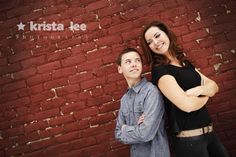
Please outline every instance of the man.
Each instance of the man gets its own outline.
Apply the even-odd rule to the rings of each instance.
[[[141,56],[137,50],[132,48],[128,48],[123,51],[120,55],[117,60],[118,68],[118,72],[124,76],[128,84],[129,88],[122,98],[118,117],[117,118],[115,133],[115,138],[125,144],[131,144],[131,149],[130,151],[131,157],[168,157],[170,156],[168,143],[166,133],[164,127],[164,106],[162,97],[158,89],[144,78],[141,77],[142,69],[142,60]]]

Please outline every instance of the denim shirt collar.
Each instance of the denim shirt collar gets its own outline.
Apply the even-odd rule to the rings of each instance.
[[[133,87],[128,89],[128,91],[129,91],[133,90],[135,93],[139,93],[139,92],[143,85],[146,85],[144,84],[148,81],[147,80],[146,78],[142,78],[138,84],[137,84]]]

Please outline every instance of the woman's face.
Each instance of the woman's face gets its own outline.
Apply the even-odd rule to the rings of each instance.
[[[162,55],[167,55],[170,43],[170,41],[166,33],[158,28],[157,26],[153,26],[149,28],[146,32],[144,36],[147,43],[149,47],[154,53]]]

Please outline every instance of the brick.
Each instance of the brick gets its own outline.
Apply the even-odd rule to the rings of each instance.
[[[40,133],[40,137],[42,138],[46,138],[58,135],[59,134],[61,134],[65,132],[65,129],[62,127],[52,127],[54,128],[50,128],[45,130],[41,130],[39,131]]]
[[[228,42],[217,44],[214,46],[215,52],[221,52],[226,50],[230,50],[234,48],[236,43],[236,41],[230,41],[232,42]]]
[[[5,104],[7,105],[8,109],[13,108],[14,108],[24,105],[30,104],[30,101],[29,97],[24,97],[14,100],[9,101]]]
[[[25,153],[29,152],[30,151],[30,147],[26,145],[22,145],[24,146],[19,146],[12,148],[11,148],[6,151],[6,155],[9,156],[19,155]]]
[[[108,46],[114,44],[121,43],[122,41],[121,37],[117,36],[119,35],[113,35],[115,36],[111,36],[99,38],[97,42],[96,43],[100,46]]]
[[[7,59],[5,58],[0,58],[0,66],[6,66],[7,64]]]
[[[86,147],[93,145],[97,144],[96,143],[96,139],[93,137],[89,137],[87,138],[79,139],[74,141],[71,143],[73,147],[73,149],[78,149]]]
[[[209,28],[209,33],[212,35],[220,34],[225,33],[232,32],[235,27],[233,22],[230,23],[216,24]]]
[[[118,13],[124,10],[122,8],[120,5],[113,5],[107,8],[99,9],[98,13],[99,17],[104,17],[110,15],[115,15],[113,14]]]
[[[10,18],[21,15],[26,14],[30,12],[30,7],[28,6],[20,6],[22,7],[15,8],[10,10],[6,12],[8,18]]]
[[[11,128],[10,128],[6,130],[3,132],[2,133],[3,138],[10,137],[18,136],[19,135],[24,134],[24,130],[23,126],[19,126],[21,127]]]
[[[20,89],[26,87],[26,85],[25,81],[17,81],[9,84],[7,84],[2,87],[2,91],[4,92]]]
[[[116,102],[112,102],[110,103],[102,104],[99,108],[99,113],[104,113],[114,111],[119,109],[120,105],[120,103]]]
[[[88,152],[90,152],[93,156],[97,154],[107,152],[110,148],[110,147],[109,143],[103,143],[101,144],[95,145],[91,147],[89,147],[86,149],[84,149],[83,153]]]
[[[188,34],[183,36],[182,38],[184,42],[188,42],[194,40],[206,37],[207,35],[208,37],[208,33],[204,30],[199,30],[199,31]]]
[[[108,64],[113,64],[114,66],[113,62],[114,64],[116,62],[116,58],[118,57],[113,57],[115,56],[111,54],[109,55],[104,55],[106,56],[102,57],[102,61],[105,66]],[[115,67],[115,69],[116,69],[116,68]],[[113,68],[113,70],[114,70],[114,69]]]
[[[33,151],[36,150],[44,148],[49,146],[55,144],[55,139],[51,138],[47,139],[35,142],[30,144],[31,151],[32,149]]]
[[[224,103],[219,103],[216,105],[211,105],[207,106],[209,114],[210,113],[211,114],[215,114],[226,111],[230,110],[230,106],[229,102],[222,102]]]
[[[76,67],[68,67],[64,68],[61,68],[52,72],[52,78],[55,79],[62,77],[67,77],[68,76],[76,73]]]
[[[22,69],[19,63],[13,63],[15,64],[11,64],[3,67],[0,67],[0,75],[4,75],[5,74],[14,72],[19,71]]]
[[[60,51],[48,54],[46,58],[48,59],[46,60],[50,62],[51,61],[53,61],[60,60],[68,57],[71,56],[71,51],[69,50],[64,50]]]
[[[236,115],[235,117],[236,114],[235,114],[236,110],[230,110],[232,111],[223,112],[219,114],[219,119],[222,121],[228,120],[232,120],[236,118]]]
[[[187,13],[186,12],[186,8],[184,7],[178,7],[176,8],[162,12],[160,14],[161,19],[166,19],[179,15]]]
[[[57,109],[53,109],[40,112],[34,114],[32,118],[36,120],[41,120],[57,116],[59,115],[59,109],[55,108]]]
[[[132,29],[131,31],[122,33],[122,36],[123,40],[126,40],[124,41],[134,39],[138,37],[139,37],[141,30],[141,28],[136,28],[138,29]]]
[[[97,22],[90,22],[86,24],[86,31],[91,31],[89,32],[94,31],[100,30],[99,29],[99,23]]]
[[[34,66],[40,65],[44,63],[45,63],[45,56],[40,56],[38,57],[33,57],[32,59],[32,57],[28,59],[22,61],[21,64],[23,67],[24,68],[26,68]]]
[[[86,129],[90,127],[89,121],[87,120],[80,120],[79,122],[75,122],[71,123],[65,125],[64,128],[67,132],[70,132],[80,130]]]
[[[53,109],[54,108],[58,108],[62,106],[63,106],[64,102],[65,104],[65,99],[63,98],[58,97],[58,98],[53,99],[44,101],[40,103],[40,106],[43,111],[46,110]]]
[[[55,93],[54,95],[53,91],[44,91],[42,92],[37,94],[31,95],[31,99],[32,103],[34,103],[39,102],[43,100],[47,100],[47,99],[55,97]]]
[[[69,115],[61,115],[63,116],[59,116],[55,118],[51,118],[49,121],[49,125],[52,126],[60,125],[68,123],[74,121],[73,116]]]
[[[114,114],[112,113],[104,113],[104,114],[96,116],[97,117],[93,117],[90,119],[90,123],[91,125],[95,125],[99,124],[100,125],[106,123],[115,119],[116,118]]]
[[[229,62],[226,64],[222,64],[220,67],[220,71],[223,72],[228,71],[234,69],[235,69],[235,67],[236,63],[234,62]]]
[[[27,23],[29,21],[34,21],[38,19],[43,16],[43,11],[41,10],[39,10],[35,12],[31,12],[30,14],[25,14],[20,16],[19,19],[22,23]]]
[[[44,155],[43,150],[38,150],[40,151],[35,151],[24,154],[24,157],[42,157]]]
[[[92,108],[85,109],[81,111],[75,112],[74,115],[77,120],[81,119],[86,118],[97,115],[98,113],[98,109],[95,107],[90,107]]]
[[[69,141],[75,140],[76,139],[81,138],[80,132],[76,131],[72,132],[70,132],[66,134],[63,134],[60,136],[55,137],[56,142],[59,143],[63,143]]]
[[[97,10],[108,6],[109,5],[107,1],[105,0],[101,0],[90,4],[86,7],[86,11],[89,12]]]
[[[112,20],[111,17],[105,17],[101,19],[99,23],[102,28],[105,29],[103,28],[107,28],[112,24]]]
[[[72,17],[79,16],[82,14],[84,14],[85,10],[83,7],[71,7],[67,9],[64,10],[66,11],[61,12],[61,10],[58,11],[60,12],[62,17],[67,17],[68,18]]]
[[[105,48],[99,49],[95,51],[89,52],[88,51],[86,56],[88,61],[90,60],[94,60],[100,57],[102,58],[107,55],[111,54],[111,48],[107,47]]]
[[[174,7],[178,5],[177,4],[175,0],[166,0],[168,1],[163,1],[164,7],[169,9]]]
[[[1,122],[0,123],[0,129],[2,130],[6,130],[4,129],[10,128],[10,126],[9,122],[5,121]]]
[[[8,139],[9,138],[5,139],[4,139],[0,141],[0,148],[2,149],[10,147],[15,144],[14,140]]]
[[[105,132],[107,133],[103,133],[95,136],[97,141],[97,143],[104,143],[106,141],[110,141],[114,140],[114,132]]]
[[[59,49],[62,49],[71,47],[79,44],[80,42],[81,44],[81,39],[79,38],[74,38],[70,39],[64,40],[60,42],[57,44]]]
[[[85,102],[80,101],[78,102],[66,105],[61,107],[61,110],[64,114],[67,113],[78,111],[79,111],[83,109],[85,109],[86,105],[85,107]]]
[[[84,55],[82,54],[77,54],[79,55],[69,57],[61,61],[61,63],[63,67],[72,66],[76,65],[85,61],[86,61],[86,59]]]
[[[55,62],[48,63],[43,65],[38,66],[37,69],[38,73],[43,73],[55,70],[60,68],[61,66],[61,65],[59,61],[55,61]]]
[[[38,74],[34,76],[27,79],[27,85],[31,86],[39,84],[50,80],[51,78],[50,74],[46,73],[47,74]]]
[[[84,43],[78,46],[73,47],[72,50],[71,50],[73,54],[80,54],[81,52],[85,52],[90,51],[96,48],[96,46],[94,42],[86,42],[88,43]]]
[[[62,87],[56,89],[57,95],[60,96],[66,95],[74,92],[79,92],[81,90],[79,85],[77,84],[73,84],[75,85],[70,85]]]
[[[28,69],[24,69],[20,71],[13,73],[13,74],[14,79],[18,79],[16,80],[21,79],[27,79],[27,78],[36,74],[36,68],[26,68]]]
[[[27,134],[32,132],[35,131],[40,130],[44,130],[47,126],[48,128],[48,123],[45,121],[40,121],[38,122],[32,123],[24,126],[25,131]]]
[[[210,37],[206,38],[205,38],[199,41],[199,45],[201,48],[205,48],[212,47],[216,44],[216,40],[214,38]]]
[[[5,118],[10,120],[16,117],[17,116],[15,111],[13,110],[9,111],[5,111],[4,116]]]
[[[31,55],[30,51],[24,51],[22,52],[23,51],[19,52],[9,57],[9,63],[13,63],[26,59],[31,57]]]
[[[72,150],[72,145],[69,143],[61,143],[63,144],[58,144],[54,146],[49,147],[45,149],[45,156],[53,156],[67,152],[73,151]]]
[[[109,34],[112,34],[124,32],[124,31],[132,28],[133,26],[132,22],[130,21],[125,23],[124,23],[113,26],[109,28],[108,29]]]
[[[30,87],[30,93],[33,94],[39,93],[43,91],[44,89],[43,88],[43,84],[37,84],[39,85],[34,85]],[[42,78],[43,78],[43,77],[42,76]]]
[[[98,70],[96,69],[102,65],[102,62],[100,58],[99,59],[91,60],[90,60],[78,65],[77,67],[77,71],[79,72],[90,71],[88,70],[96,71]]]
[[[44,83],[43,85],[45,89],[50,89],[64,86],[68,85],[68,83],[66,79],[65,78],[62,78],[58,79],[50,81]]]
[[[92,97],[91,96],[91,95],[89,91],[84,91],[78,94],[79,100],[86,100]]]
[[[88,100],[87,106],[95,106],[100,104],[107,103],[112,101],[112,97],[109,95],[104,95],[94,98],[92,98]]]
[[[28,106],[30,107],[25,106],[21,106],[21,107],[16,108],[16,111],[19,116],[27,115],[28,114],[33,113],[41,111],[40,110],[38,106]]]
[[[100,85],[104,83],[104,80],[101,78],[96,78],[98,79],[93,79],[86,81],[81,82],[80,85],[82,90],[87,89]]]
[[[30,56],[28,55],[32,55],[31,52],[32,49],[35,49],[36,45],[36,43],[31,41],[26,41],[28,40],[21,42],[23,41],[18,40],[14,41],[16,42],[14,46],[12,48],[15,53],[16,51],[17,56],[16,56],[12,59],[16,59],[16,57],[18,56],[19,58],[20,56],[19,60],[22,60],[23,58],[22,54],[23,56],[24,54],[26,55],[25,58],[28,57]]]

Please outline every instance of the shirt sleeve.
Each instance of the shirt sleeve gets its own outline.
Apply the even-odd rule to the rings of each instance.
[[[140,143],[147,142],[153,139],[155,136],[159,128],[160,124],[163,119],[164,111],[164,106],[162,97],[160,93],[157,88],[154,85],[153,87],[148,93],[145,102],[144,111],[145,119],[144,117],[144,122],[138,125],[132,126],[130,126],[126,125],[120,135],[120,138],[123,143],[128,144],[135,144]]]
[[[162,76],[167,75],[172,75],[172,74],[168,69],[166,65],[158,65],[160,66],[153,67],[152,70],[152,83],[155,85],[157,85],[157,83]]]
[[[118,111],[118,116],[116,120],[115,136],[115,137],[118,141],[122,142],[121,139],[121,131],[122,125],[126,124],[124,116],[122,111],[123,107],[121,105],[119,112]]]

